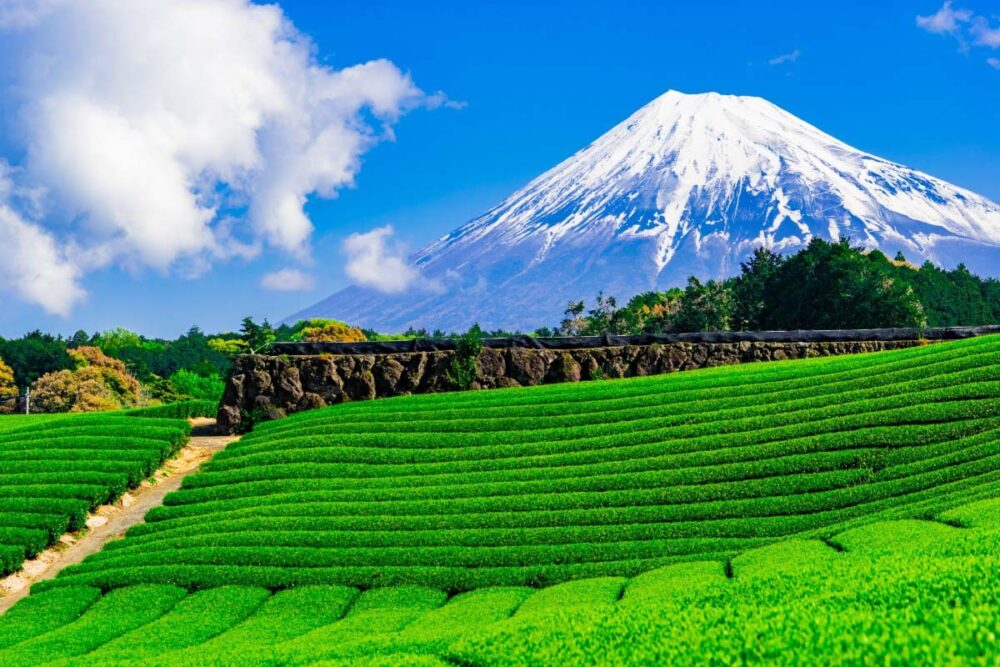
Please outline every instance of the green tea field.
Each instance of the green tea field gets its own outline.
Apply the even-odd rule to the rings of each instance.
[[[3,416],[0,420],[0,577],[17,570],[26,558],[31,558],[55,542],[63,533],[81,528],[89,510],[112,501],[147,477],[186,440],[190,429],[187,422],[175,419],[143,419],[119,414]]]
[[[497,585],[455,595],[427,586],[399,586],[361,590],[337,585],[302,586],[273,592],[261,586],[223,586],[194,591],[168,584],[141,584],[104,593],[93,587],[63,586],[33,595],[0,619],[0,665],[308,665],[441,665],[768,664],[996,664],[1000,623],[1000,503],[991,499],[940,514],[935,521],[905,520],[875,523],[840,533],[825,541],[793,539],[745,552],[728,562],[698,561],[665,566],[634,577],[588,578],[540,589]]]
[[[1000,337],[983,337],[881,353],[735,366],[661,376],[489,391],[423,395],[338,405],[262,424],[220,453],[122,539],[44,583],[0,619],[0,665],[333,665],[870,664],[998,664],[1000,652]],[[52,440],[62,427],[55,421],[1,433],[4,442],[31,432]],[[15,519],[32,513],[15,504],[3,511]]]

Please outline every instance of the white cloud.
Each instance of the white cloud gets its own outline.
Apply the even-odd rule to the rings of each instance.
[[[28,221],[5,202],[26,197],[30,199],[33,194],[19,191],[10,179],[10,168],[0,160],[0,259],[0,284],[5,292],[18,294],[25,301],[39,305],[48,312],[67,316],[73,304],[84,297],[85,293],[78,283],[79,270],[51,235],[42,228]]]
[[[952,35],[959,43],[960,51],[965,52],[970,51],[970,45],[985,47],[992,49],[1000,49],[1000,26],[992,27],[990,20],[983,16],[977,15],[967,9],[953,9],[951,0],[946,0],[943,6],[934,14],[930,16],[918,16],[916,20],[918,26],[932,33]],[[989,66],[997,68],[997,59],[992,57],[985,60]]]
[[[412,107],[449,105],[444,95],[425,96],[393,63],[381,59],[337,70],[317,62],[311,42],[288,22],[278,5],[259,5],[247,0],[0,0],[0,73],[9,92],[0,100],[11,154],[18,156],[17,186],[44,194],[39,203],[44,215],[28,225],[49,242],[57,255],[75,262],[74,282],[86,271],[113,264],[133,269],[198,272],[229,256],[253,257],[268,246],[301,259],[309,257],[312,224],[303,208],[309,196],[331,197],[354,182],[363,154],[381,139],[392,137],[392,124]],[[67,292],[69,305],[82,295],[79,289]],[[14,204],[0,196],[0,203],[12,213]]]
[[[313,289],[315,282],[314,277],[299,270],[288,268],[284,268],[277,271],[265,274],[260,281],[260,286],[265,289],[273,291],[307,291]]]
[[[465,109],[468,105],[467,101],[450,100],[443,91],[439,91],[426,97],[426,106],[431,109],[442,107],[457,110]]]
[[[992,27],[984,17],[976,17],[970,30],[975,39],[975,44],[988,47],[992,49],[1000,48],[1000,26],[996,27]]]
[[[347,256],[345,271],[349,278],[360,286],[369,287],[385,293],[400,293],[412,287],[418,287],[434,289],[436,284],[424,279],[416,268],[407,262],[404,249],[391,242],[394,231],[392,226],[388,225],[363,233],[356,233],[349,236],[343,241],[343,250]]]
[[[992,57],[987,58],[987,64],[995,69],[1000,70],[1000,58]]]
[[[797,49],[789,53],[780,55],[773,58],[767,62],[771,65],[777,65],[796,62],[799,58],[801,54],[800,50]]]
[[[952,0],[945,0],[944,4],[935,14],[927,16],[916,16],[916,25],[929,32],[939,34],[953,34],[960,30],[960,24],[967,23],[972,19],[972,12],[966,9],[952,9]]]

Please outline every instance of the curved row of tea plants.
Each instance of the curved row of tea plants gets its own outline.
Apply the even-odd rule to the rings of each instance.
[[[167,418],[184,419],[200,417],[215,417],[219,405],[216,401],[200,399],[192,399],[177,402],[128,410],[123,413],[129,416],[151,418]]]
[[[664,376],[496,391],[416,396],[336,406],[264,424],[220,454],[147,516],[147,522],[46,586],[95,586],[105,590],[137,584],[175,584],[189,589],[233,585],[270,588],[327,584],[361,587],[414,584],[457,592],[492,586],[538,586],[587,577],[627,576],[679,561],[722,560],[781,539],[820,537],[880,519],[921,517],[960,503],[997,495],[1000,480],[1000,337],[987,337],[884,353],[729,367]]]
[[[190,430],[186,422],[173,419],[138,419],[120,414],[99,414],[36,418],[27,416],[0,417],[0,528],[0,576],[20,569],[23,562],[52,544],[65,532],[81,528],[88,512],[105,503],[112,502],[147,477],[185,442]]]
[[[776,664],[995,664],[1000,657],[996,634],[1000,618],[1000,501],[990,499],[943,513],[934,521],[903,520],[870,524],[832,535],[825,541],[795,539],[744,552],[728,562],[703,560],[666,566],[629,578],[615,576],[579,580],[540,589],[516,586],[490,587],[453,595],[431,587],[405,586],[360,590],[344,586],[308,586],[273,592],[258,586],[225,586],[192,592],[169,584],[143,584],[103,593],[92,587],[64,586],[30,596],[0,620],[0,664],[21,667],[45,664],[65,667],[149,665],[153,666],[332,665],[550,665],[758,663]]]

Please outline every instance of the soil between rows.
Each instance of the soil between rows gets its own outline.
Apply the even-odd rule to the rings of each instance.
[[[196,418],[191,420],[192,434],[188,443],[140,486],[127,492],[114,504],[101,506],[88,516],[85,530],[63,535],[59,542],[24,564],[22,569],[0,580],[0,614],[4,613],[21,599],[27,596],[34,583],[55,577],[65,567],[79,563],[92,554],[100,551],[108,541],[121,538],[129,528],[143,521],[149,510],[160,505],[167,494],[178,489],[185,478],[198,470],[200,466],[240,436],[217,436],[214,418]]]

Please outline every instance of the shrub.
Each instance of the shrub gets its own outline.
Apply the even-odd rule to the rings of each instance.
[[[224,387],[224,382],[218,375],[202,376],[194,372],[182,368],[168,378],[169,383],[178,394],[195,399],[213,401],[217,403],[221,398]]]
[[[360,329],[336,320],[313,319],[299,322],[296,326],[291,339],[304,342],[362,342],[367,340],[365,333]]]
[[[74,371],[62,370],[45,374],[35,382],[32,400],[34,409],[41,412],[67,412],[73,407],[79,387]]]
[[[455,355],[453,356],[448,374],[449,380],[460,389],[468,390],[477,377],[477,359],[483,348],[483,336],[482,331],[478,324],[474,324],[470,329],[457,340]]]
[[[248,352],[247,344],[242,340],[237,338],[227,338],[218,337],[207,340],[207,347],[214,352],[230,357],[234,357]]]
[[[37,380],[34,388],[33,405],[39,412],[93,412],[119,409],[136,405],[140,399],[141,387],[138,381],[127,372],[123,363],[105,355],[97,347],[83,346],[70,351],[70,355],[76,365],[75,370],[63,370],[47,374]]]
[[[0,414],[12,412],[15,408],[16,398],[18,394],[18,390],[15,384],[13,370],[0,357]]]

